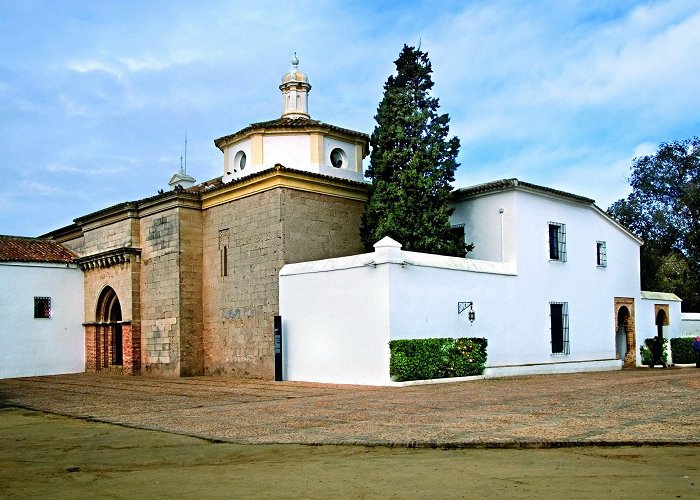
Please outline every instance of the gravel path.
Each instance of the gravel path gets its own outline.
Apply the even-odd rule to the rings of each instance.
[[[204,377],[170,379],[108,375],[90,373],[0,380],[0,406],[14,406],[128,426],[202,437],[216,441],[249,444],[287,443],[310,444],[351,444],[454,448],[471,447],[556,447],[586,445],[644,445],[687,444],[700,445],[700,370],[692,368],[644,369],[622,371],[506,378],[398,388],[315,384]]]

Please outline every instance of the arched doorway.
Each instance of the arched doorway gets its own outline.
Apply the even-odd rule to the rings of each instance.
[[[629,309],[625,306],[621,306],[618,311],[617,316],[616,348],[616,352],[619,359],[625,360],[626,358],[629,347],[627,339],[628,335],[630,314]]]
[[[623,360],[623,367],[627,368],[631,368],[635,367],[637,362],[636,343],[635,304],[634,298],[628,297],[614,297],[615,325],[615,343],[616,353],[619,359]]]
[[[655,323],[657,328],[657,337],[663,341],[664,326],[669,324],[667,315],[665,309],[659,308],[657,312],[656,317]]]
[[[111,287],[106,286],[102,291],[97,302],[96,317],[100,332],[99,339],[99,360],[100,368],[107,368],[111,366],[117,366],[121,367],[123,363],[123,351],[122,316],[121,306],[116,293]]]

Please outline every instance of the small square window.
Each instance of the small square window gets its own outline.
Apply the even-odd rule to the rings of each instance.
[[[34,318],[41,319],[47,319],[51,317],[51,297],[34,297]]]
[[[597,254],[596,261],[598,267],[607,267],[607,260],[606,241],[598,241],[596,245],[597,249]]]
[[[551,261],[567,262],[566,253],[566,228],[565,224],[550,222],[548,226],[549,228],[549,257]]]

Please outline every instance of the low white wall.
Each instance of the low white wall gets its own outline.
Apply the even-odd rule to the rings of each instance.
[[[332,259],[315,263],[304,263],[285,266],[280,275],[280,314],[282,318],[284,367],[283,374],[285,380],[355,384],[381,384],[388,379],[389,367],[388,326],[389,316],[387,266],[371,267],[371,259],[358,256],[345,259]],[[326,272],[324,267],[334,269]]]
[[[403,252],[396,242],[386,239],[376,245],[374,253],[337,259],[288,265],[280,271],[280,306],[285,338],[285,378],[289,380],[386,385],[390,383],[388,340],[439,337],[483,337],[488,339],[487,373],[492,376],[534,373],[548,373],[621,368],[621,361],[616,359],[613,311],[614,293],[592,293],[573,281],[552,296],[544,292],[546,286],[532,287],[516,274],[512,264]],[[551,354],[549,302],[564,296],[569,304],[569,329],[570,355]],[[472,302],[477,319],[470,324],[467,311],[458,315],[458,302]]]
[[[637,303],[636,320],[636,338],[637,344],[636,349],[637,365],[642,367],[640,347],[644,344],[645,339],[657,336],[656,313],[655,305],[667,305],[669,310],[669,325],[663,327],[663,336],[667,343],[667,347],[669,351],[669,363],[673,362],[671,349],[669,339],[683,336],[682,330],[681,311],[681,300],[668,300],[657,298],[646,298],[642,297]]]
[[[83,372],[85,365],[84,342],[84,331],[82,326],[83,304],[83,273],[76,267],[63,264],[40,264],[0,263],[0,359],[0,378]],[[51,297],[51,317],[47,319],[34,319],[34,297]]]
[[[700,313],[681,313],[681,336],[689,337],[693,337],[700,336]]]

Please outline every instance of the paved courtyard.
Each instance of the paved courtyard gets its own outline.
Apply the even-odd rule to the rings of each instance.
[[[236,443],[362,444],[419,447],[544,447],[584,445],[700,444],[700,370],[693,368],[641,369],[612,372],[520,377],[398,388],[332,385],[206,377],[170,379],[93,374],[82,374],[0,380],[0,406],[29,408],[57,414]]]

